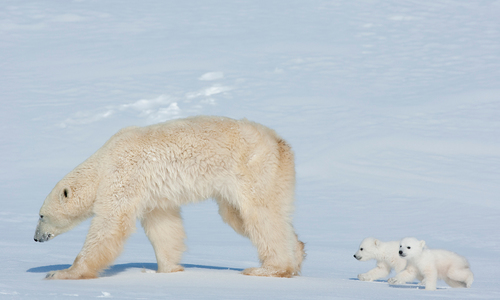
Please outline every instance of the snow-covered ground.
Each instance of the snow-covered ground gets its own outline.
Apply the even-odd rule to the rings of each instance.
[[[2,0],[0,4],[0,198],[2,205],[0,212],[0,298],[29,299],[90,298],[108,297],[128,299],[383,299],[464,298],[499,299],[500,291],[497,278],[500,265],[500,81],[500,1],[394,0],[348,1],[317,0],[301,1],[96,1]],[[43,281],[46,272],[68,267],[82,247],[89,221],[47,243],[39,244],[32,241],[40,205],[57,181],[96,150],[119,128],[130,125],[144,125],[197,114],[206,114],[251,119],[273,128],[292,144],[296,154],[297,180],[295,227],[308,252],[301,277],[286,279],[246,277],[238,271],[259,264],[254,246],[221,221],[214,203],[210,201],[183,208],[189,250],[182,259],[187,271],[173,274],[157,274],[153,250],[139,225],[115,264],[98,279],[78,281]],[[476,278],[471,289],[450,289],[440,280],[437,292],[426,292],[414,284],[390,287],[386,282],[360,282],[355,277],[375,264],[358,262],[352,256],[363,238],[369,236],[391,241],[410,235],[425,240],[430,247],[448,249],[468,257]]]

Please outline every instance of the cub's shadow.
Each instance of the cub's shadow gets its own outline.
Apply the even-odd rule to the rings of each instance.
[[[108,268],[99,275],[102,277],[107,277],[115,275],[125,271],[132,268],[148,270],[153,271],[157,270],[157,263],[128,263],[126,264],[119,264],[113,265]],[[66,264],[59,264],[57,265],[42,266],[28,269],[26,272],[33,273],[47,273],[53,271],[61,270],[69,268],[72,265]],[[244,270],[239,268],[234,268],[214,266],[201,265],[191,264],[181,264],[186,269],[195,268],[204,269],[223,270],[240,271]]]
[[[425,286],[422,285],[418,282],[410,282],[406,284],[389,284],[387,280],[374,280],[373,283],[384,283],[388,285],[388,286],[392,288],[411,289],[425,289]],[[349,280],[355,281],[359,281],[362,282],[357,278],[349,278]],[[444,287],[438,287],[435,289],[439,290],[444,289],[448,289]]]
[[[370,282],[381,283],[387,283],[387,280],[383,280],[379,279],[380,280],[374,280]],[[364,282],[362,281],[357,278],[349,278],[349,280],[356,281],[357,281]]]

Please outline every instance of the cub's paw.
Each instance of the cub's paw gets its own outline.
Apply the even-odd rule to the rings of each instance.
[[[358,277],[359,280],[364,281],[373,281],[373,278],[367,274],[365,273],[361,274],[359,274]]]
[[[399,279],[396,277],[391,277],[393,278],[389,278],[388,281],[389,284],[405,284],[405,282],[400,279]]]

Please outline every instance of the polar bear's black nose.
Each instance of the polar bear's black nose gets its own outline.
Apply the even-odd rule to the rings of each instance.
[[[399,252],[399,255],[402,255],[403,253],[403,251],[401,249]]]
[[[355,259],[356,257],[357,259],[356,255],[353,255]]]

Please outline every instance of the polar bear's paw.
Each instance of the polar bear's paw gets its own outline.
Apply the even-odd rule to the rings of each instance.
[[[363,273],[358,275],[358,279],[362,281],[373,281],[373,278],[369,275],[367,273]]]
[[[87,279],[98,278],[97,274],[83,274],[70,269],[67,269],[63,270],[49,272],[46,276],[45,279]]]
[[[159,266],[157,273],[168,273],[179,272],[184,271],[184,267],[180,265],[171,265],[160,268]]]
[[[271,268],[267,268],[262,267],[258,268],[248,268],[244,270],[243,270],[242,274],[252,276],[278,277],[291,278],[292,276],[297,275],[297,274],[290,270],[285,269],[285,270]]]
[[[406,282],[396,277],[391,277],[393,278],[389,278],[388,281],[389,284],[405,284]]]

